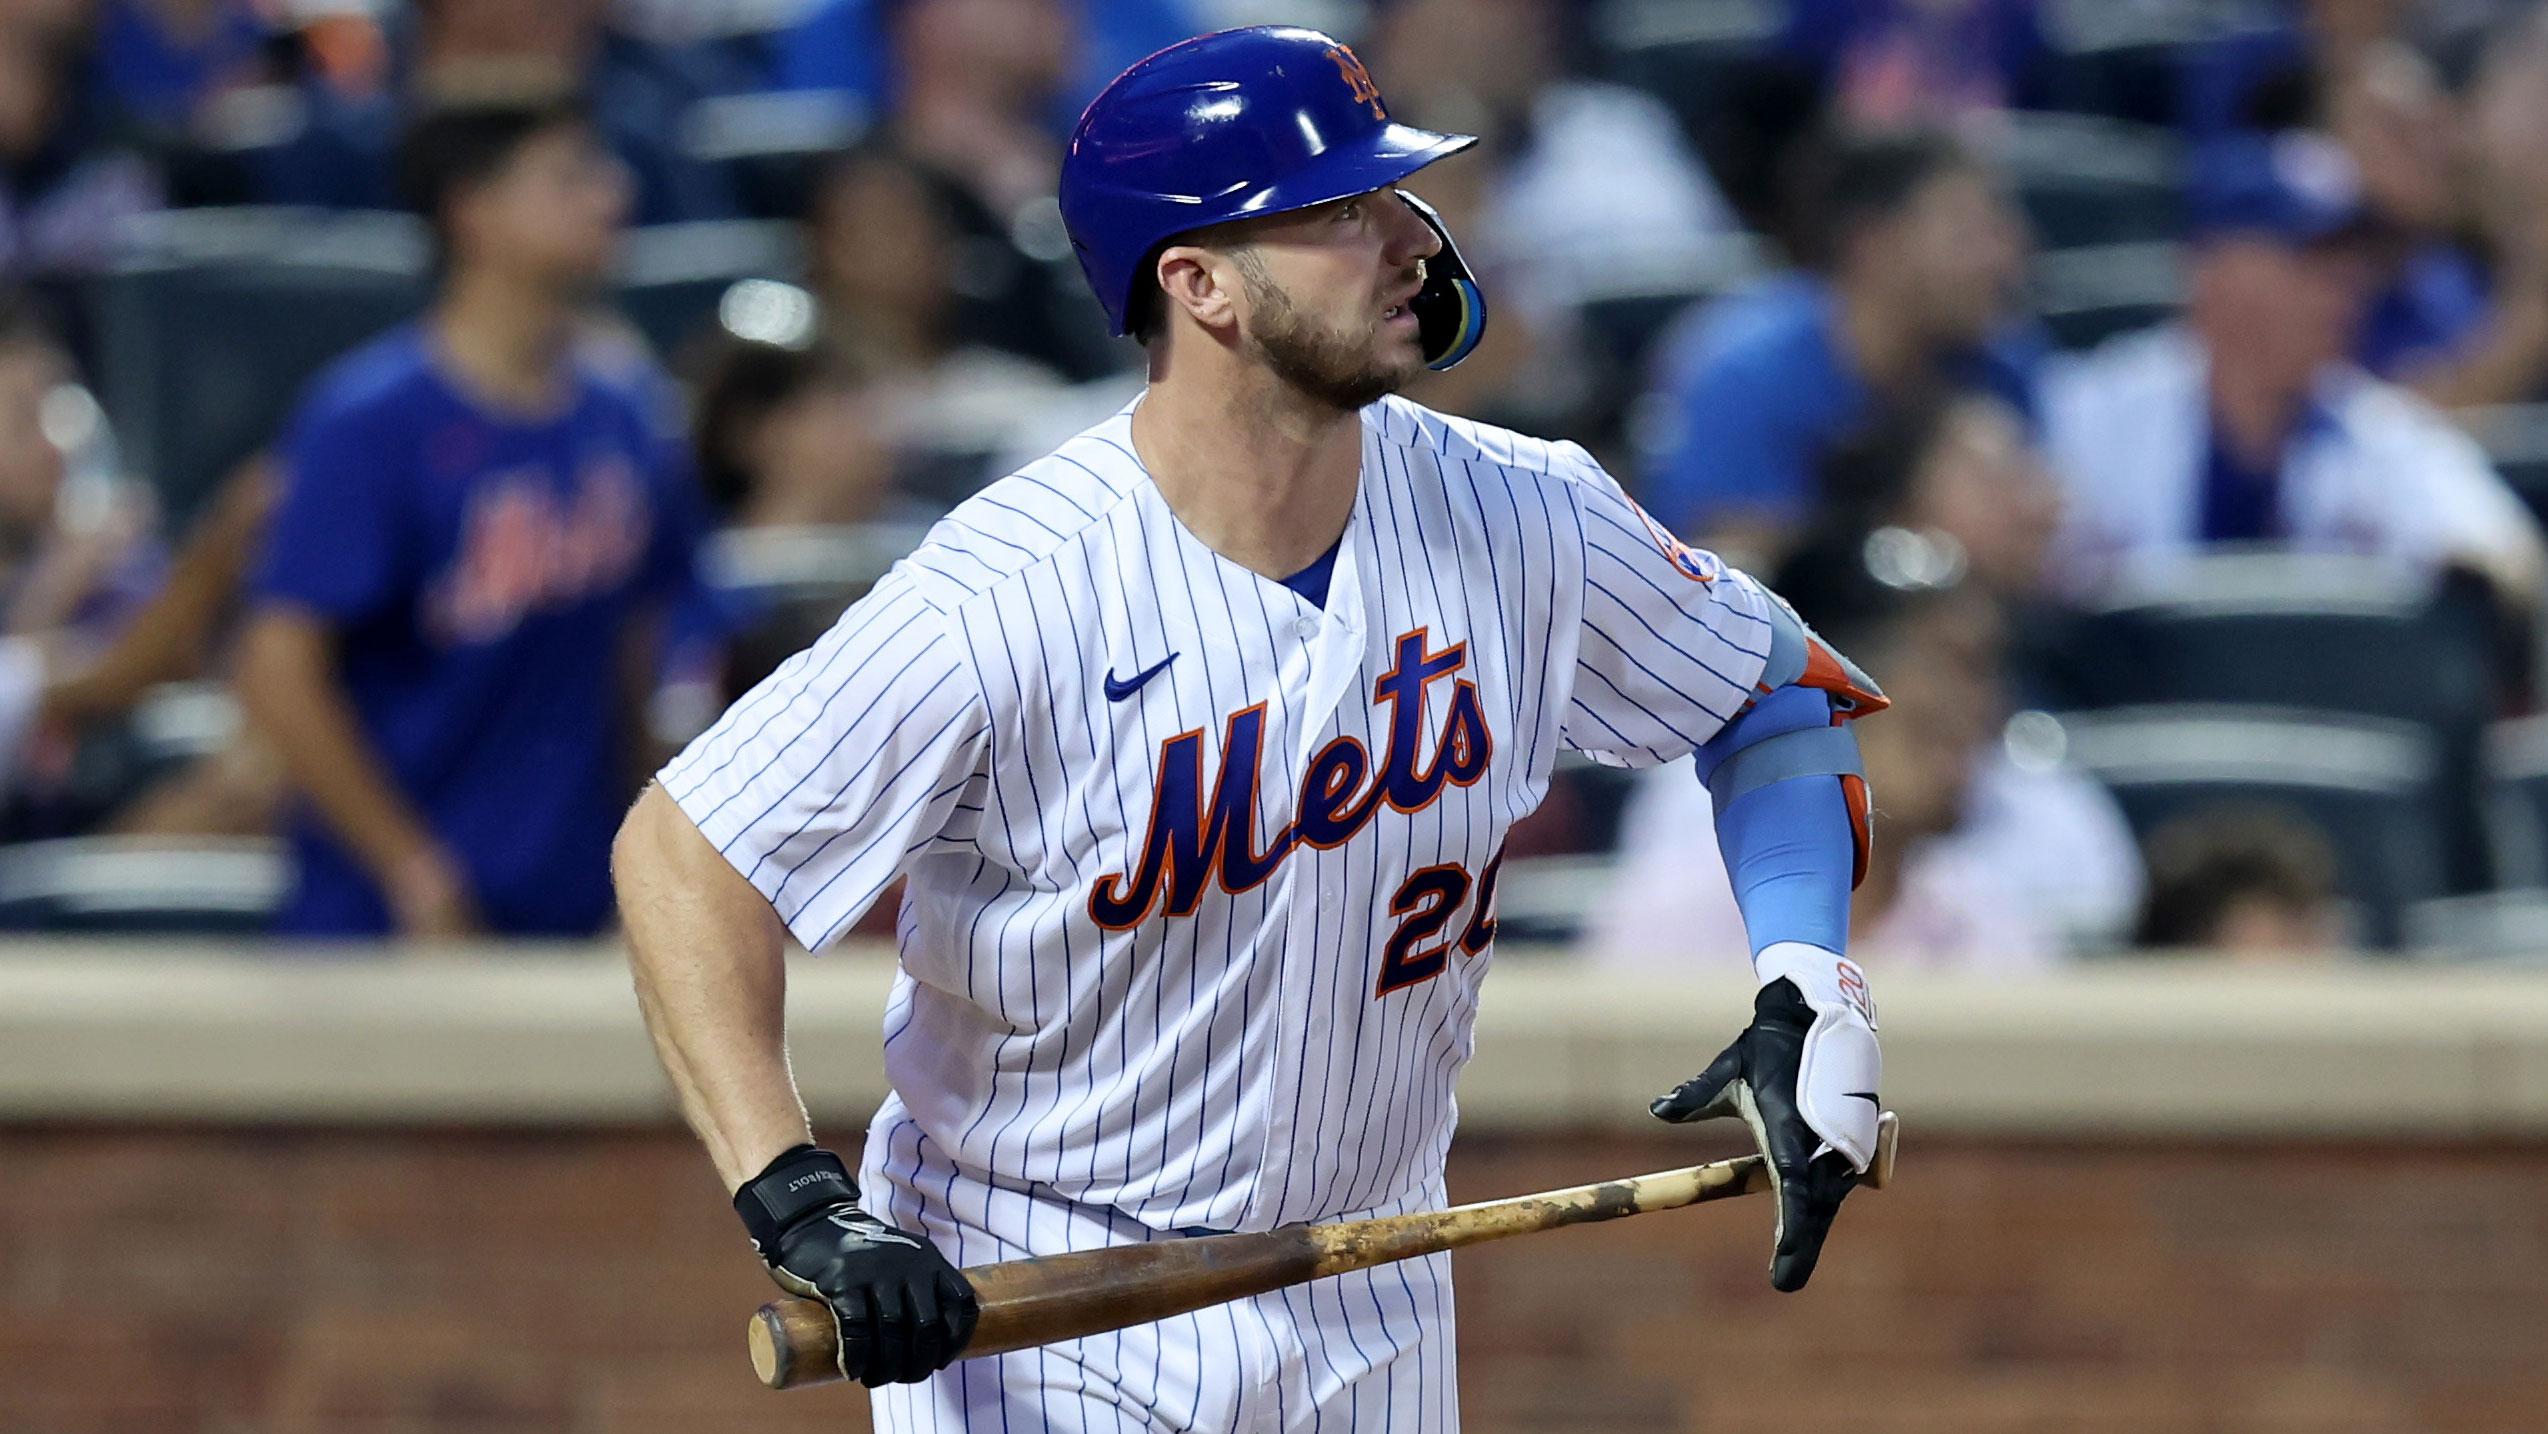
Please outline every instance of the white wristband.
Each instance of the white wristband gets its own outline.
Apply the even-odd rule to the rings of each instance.
[[[1844,956],[1803,942],[1778,942],[1763,949],[1755,959],[1754,967],[1760,986],[1782,978],[1791,980],[1817,1013],[1833,1006],[1853,1009],[1871,1030],[1877,1028],[1876,1013],[1868,983],[1861,968]]]
[[[1807,943],[1783,942],[1764,948],[1754,965],[1762,985],[1778,979],[1792,980],[1816,1016],[1806,1036],[1797,1076],[1797,1108],[1828,1149],[1838,1150],[1862,1173],[1872,1158],[1881,1108],[1877,1101],[1882,1061],[1875,1033],[1875,1010],[1863,971],[1845,957]]]

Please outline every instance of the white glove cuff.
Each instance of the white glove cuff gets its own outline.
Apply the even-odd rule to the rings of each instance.
[[[1881,1107],[1878,1101],[1882,1061],[1875,1031],[1875,1011],[1863,972],[1844,956],[1805,943],[1783,942],[1764,948],[1754,965],[1762,985],[1782,978],[1794,982],[1816,1017],[1805,1038],[1797,1078],[1797,1102],[1800,1113],[1829,1149],[1839,1151],[1862,1173],[1873,1157]]]

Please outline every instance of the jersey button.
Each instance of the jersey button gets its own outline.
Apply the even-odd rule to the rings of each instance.
[[[1295,625],[1297,633],[1304,640],[1309,639],[1315,636],[1319,627],[1318,619],[1312,617],[1304,616],[1297,620]]]

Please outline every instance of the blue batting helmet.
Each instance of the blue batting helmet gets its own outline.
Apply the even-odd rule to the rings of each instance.
[[[1153,54],[1119,75],[1091,102],[1072,133],[1060,175],[1060,204],[1075,252],[1115,334],[1126,332],[1127,309],[1157,250],[1175,236],[1228,220],[1291,211],[1394,185],[1419,169],[1475,143],[1475,137],[1434,132],[1390,121],[1376,85],[1351,49],[1324,33],[1297,27],[1254,27],[1202,35]],[[1427,261],[1425,286],[1413,305],[1428,366],[1447,369],[1474,348],[1484,325],[1484,301],[1436,213],[1411,199],[1411,206],[1440,237],[1443,250]]]

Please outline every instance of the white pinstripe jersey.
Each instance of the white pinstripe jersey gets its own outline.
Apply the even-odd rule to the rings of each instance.
[[[1767,594],[1654,526],[1582,449],[1474,424],[1392,398],[1365,409],[1362,479],[1323,607],[1208,550],[1175,517],[1131,450],[1129,408],[958,507],[822,639],[749,694],[664,771],[663,786],[811,949],[833,940],[898,876],[907,877],[884,1057],[899,1103],[931,1142],[970,1169],[1171,1228],[1251,1229],[1376,1206],[1438,1176],[1493,933],[1493,887],[1506,830],[1539,803],[1561,747],[1627,766],[1671,760],[1712,736],[1752,695],[1768,649]]]

